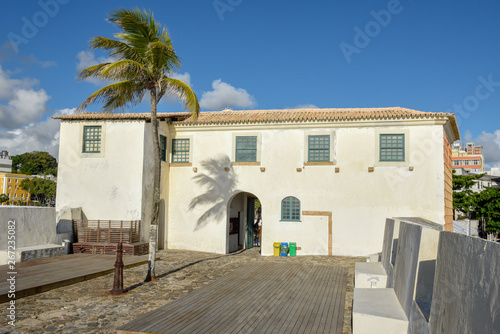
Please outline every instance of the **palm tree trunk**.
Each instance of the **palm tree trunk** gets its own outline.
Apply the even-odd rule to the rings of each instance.
[[[154,165],[153,196],[152,204],[153,206],[149,235],[149,247],[148,270],[145,282],[148,282],[156,278],[155,270],[155,266],[157,243],[157,237],[159,214],[160,192],[161,162],[160,155],[157,114],[156,87],[155,87],[150,90],[151,102],[151,121],[153,145]]]

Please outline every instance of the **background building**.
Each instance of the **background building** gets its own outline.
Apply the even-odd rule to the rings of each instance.
[[[7,151],[1,151],[0,156],[0,173],[11,173],[12,171],[12,161]]]
[[[471,142],[467,143],[465,147],[462,147],[460,142],[455,142],[452,146],[452,163],[453,169],[458,169],[462,168],[467,171],[472,172],[482,172],[484,169],[484,158],[482,154],[483,146],[475,146],[475,144]]]
[[[29,192],[22,189],[20,185],[21,185],[22,180],[32,177],[29,175],[8,173],[0,173],[0,189],[1,193],[9,196],[10,201],[30,201],[30,196]]]

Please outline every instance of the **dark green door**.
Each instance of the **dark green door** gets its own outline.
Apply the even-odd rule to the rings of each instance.
[[[246,248],[248,249],[253,247],[254,231],[253,227],[254,223],[254,214],[255,202],[255,198],[248,198],[247,201],[247,234],[247,241]]]

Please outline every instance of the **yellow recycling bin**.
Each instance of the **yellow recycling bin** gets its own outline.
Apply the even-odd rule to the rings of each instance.
[[[280,242],[274,242],[273,245],[274,252],[273,253],[274,256],[280,256],[281,244]]]

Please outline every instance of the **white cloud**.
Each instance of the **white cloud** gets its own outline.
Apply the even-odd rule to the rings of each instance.
[[[229,107],[248,108],[253,107],[256,103],[254,97],[249,94],[245,89],[240,88],[236,88],[227,83],[223,82],[220,78],[212,82],[213,91],[204,92],[200,101],[201,108],[215,110],[220,110]]]
[[[60,120],[48,119],[43,121],[27,125],[14,130],[2,131],[0,129],[0,140],[2,144],[0,149],[9,151],[10,156],[34,151],[44,151],[48,152],[53,156],[57,158],[59,149],[59,132]],[[60,115],[64,115],[73,114],[76,110],[76,108],[65,108],[67,109],[56,110],[53,116]]]
[[[79,72],[84,69],[98,64],[112,62],[116,61],[110,57],[95,57],[95,54],[91,51],[80,51],[77,55],[78,63],[76,64],[76,68]],[[110,83],[106,81],[93,78],[89,78],[84,80],[84,81],[92,83],[101,86],[105,85]]]
[[[319,107],[313,104],[300,104],[293,108],[294,109],[318,109]]]
[[[9,72],[4,72],[0,66],[0,129],[14,129],[26,124],[39,120],[48,110],[46,103],[51,97],[42,89],[36,90],[32,87],[39,82],[34,79],[12,79]]]
[[[475,139],[472,141],[477,145],[483,145],[483,154],[486,164],[490,167],[500,167],[500,130],[495,130],[492,134],[484,131]],[[466,135],[467,138],[467,132]]]
[[[192,87],[191,84],[191,78],[189,73],[187,72],[183,73],[173,73],[171,76],[171,78],[177,79],[184,82],[185,83],[189,86]]]

